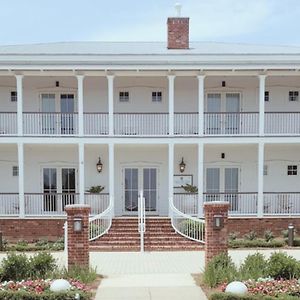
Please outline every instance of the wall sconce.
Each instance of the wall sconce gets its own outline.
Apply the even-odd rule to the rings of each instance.
[[[55,84],[56,87],[59,87],[60,86],[60,82],[58,81],[56,81]]]
[[[226,81],[222,81],[222,87],[226,87]]]
[[[221,159],[225,159],[225,153],[221,153]]]
[[[74,222],[73,226],[74,232],[81,232],[82,230],[82,218],[78,217],[79,218],[74,218]]]
[[[99,159],[96,165],[96,170],[97,168],[98,173],[101,173],[103,168],[103,165],[101,161],[101,160],[100,156]]]
[[[184,161],[182,156],[182,160],[180,164],[179,165],[179,169],[182,174],[185,170],[186,164],[185,165]]]
[[[213,228],[218,230],[222,228],[223,228],[223,216],[221,215],[214,215],[213,218]]]

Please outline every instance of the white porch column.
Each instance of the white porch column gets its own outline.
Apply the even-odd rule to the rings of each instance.
[[[204,199],[203,191],[204,171],[204,145],[203,143],[199,143],[198,146],[198,216],[199,218],[203,217],[203,211]]]
[[[263,142],[259,142],[258,147],[258,205],[258,211],[257,216],[259,217],[263,217],[264,197],[264,193],[263,195],[264,189],[264,144]]]
[[[173,135],[174,133],[174,89],[175,75],[169,75],[168,78],[168,84],[169,90],[168,88],[169,96],[169,135]]]
[[[205,96],[204,91],[204,85],[205,75],[199,75],[198,77],[197,75],[198,81],[198,127],[199,133],[197,133],[201,136],[203,135],[204,121],[204,100]]]
[[[18,143],[18,163],[19,173],[18,180],[19,200],[19,216],[20,218],[24,218],[25,216],[25,208],[24,189],[24,147],[23,143]]]
[[[264,135],[264,126],[265,108],[265,83],[266,75],[259,75],[259,135]]]
[[[171,142],[168,146],[168,193],[169,205],[172,201],[173,203],[173,197],[174,189],[173,184],[174,166],[174,144],[172,143]]]
[[[17,91],[17,120],[18,132],[18,136],[22,136],[23,134],[23,75],[15,75],[16,79]]]
[[[109,134],[111,137],[114,133],[114,87],[113,83],[114,79],[114,75],[109,75],[107,76],[108,84],[108,105],[109,123]]]
[[[83,136],[84,134],[84,128],[83,103],[83,89],[84,75],[77,75],[78,87],[78,132],[79,136]]]
[[[85,172],[84,155],[85,150],[84,147],[85,147],[84,143],[79,143],[78,147],[79,161],[79,204],[84,204],[85,202]]]
[[[114,145],[115,144],[111,143],[109,145],[109,162],[108,166],[109,170],[109,192],[110,202],[114,207],[114,190],[115,186],[114,175]],[[113,207],[113,215],[115,210]]]

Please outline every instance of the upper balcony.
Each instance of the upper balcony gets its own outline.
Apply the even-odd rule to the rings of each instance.
[[[201,94],[199,80],[195,77],[117,77],[108,79],[104,77],[71,77],[58,77],[29,76],[21,78],[21,87],[17,85],[14,77],[2,77],[0,81],[10,88],[1,88],[0,95],[0,136],[108,136],[176,136],[257,136],[263,134],[267,136],[300,136],[300,100],[299,93],[300,89],[297,77],[267,77],[262,91],[258,78],[254,76],[237,77],[208,77],[203,80],[203,89]],[[263,90],[263,105],[261,104],[262,92]],[[17,91],[22,94],[22,98],[18,95]],[[18,104],[21,98],[22,105]]]

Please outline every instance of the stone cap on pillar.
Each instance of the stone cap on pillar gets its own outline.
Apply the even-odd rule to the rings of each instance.
[[[209,210],[223,209],[224,209],[228,210],[230,205],[229,202],[225,201],[214,201],[212,202],[205,202],[204,205],[204,209]]]
[[[68,214],[77,213],[88,213],[92,210],[91,209],[90,205],[84,204],[75,204],[73,205],[67,205],[65,206],[65,210]]]

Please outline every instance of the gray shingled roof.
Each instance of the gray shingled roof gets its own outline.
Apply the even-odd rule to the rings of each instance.
[[[165,42],[60,42],[56,43],[48,43],[34,44],[14,45],[0,46],[0,55],[90,55],[88,54],[97,55],[159,55],[186,54],[199,55],[203,54],[226,55],[232,54],[243,55],[252,54],[256,55],[263,54],[280,54],[287,55],[300,54],[300,47],[286,46],[253,45],[249,44],[235,44],[211,42],[191,42],[189,50],[168,50]]]

